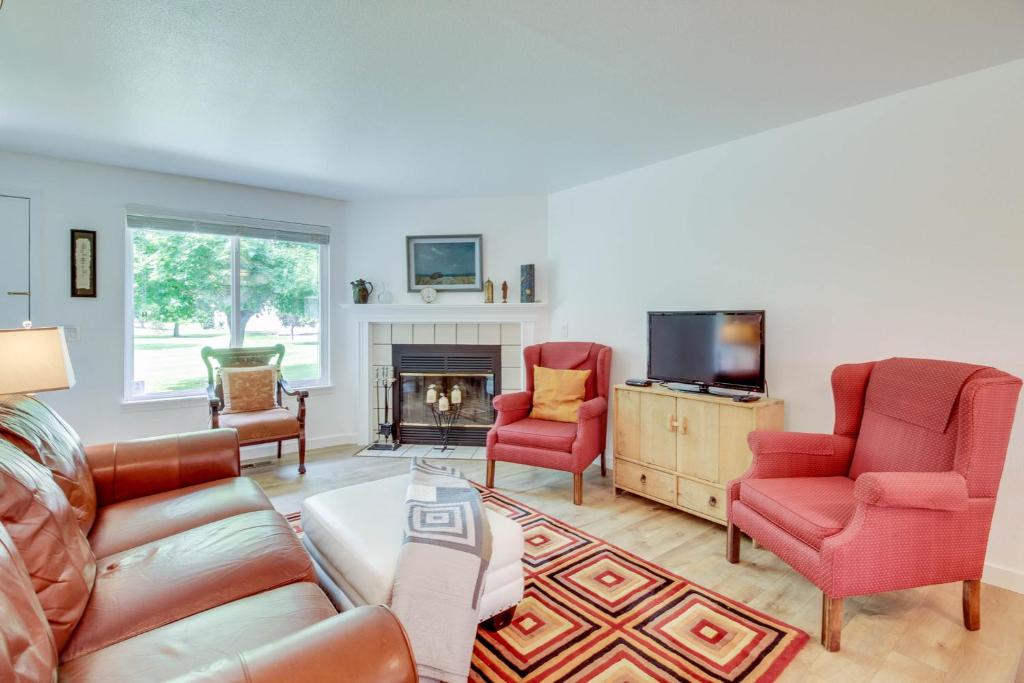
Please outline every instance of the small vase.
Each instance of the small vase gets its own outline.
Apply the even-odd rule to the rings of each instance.
[[[387,284],[383,282],[380,286],[380,290],[377,296],[377,302],[380,304],[391,304],[393,301],[393,296]]]

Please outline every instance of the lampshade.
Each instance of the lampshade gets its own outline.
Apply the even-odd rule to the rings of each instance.
[[[45,327],[43,328],[11,329],[0,330],[0,394],[24,393],[68,389],[76,383],[62,327]]]

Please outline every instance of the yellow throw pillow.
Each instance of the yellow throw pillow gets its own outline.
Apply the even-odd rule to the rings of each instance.
[[[261,366],[230,368],[221,368],[220,374],[224,400],[224,413],[236,413],[270,409],[276,407],[276,395],[277,371],[275,367],[266,365]]]
[[[534,366],[534,384],[533,407],[529,417],[543,420],[578,423],[578,410],[585,396],[585,383],[591,372],[590,370],[563,370]]]

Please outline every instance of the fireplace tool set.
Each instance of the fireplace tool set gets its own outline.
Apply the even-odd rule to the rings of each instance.
[[[462,391],[458,385],[453,386],[450,393],[450,398],[437,391],[436,385],[430,385],[426,393],[426,403],[430,405],[432,415],[442,444],[433,448],[442,452],[456,450],[448,445],[449,438],[452,426],[457,422],[461,414],[463,403]]]
[[[394,376],[393,368],[389,366],[376,367],[374,387],[377,402],[376,406],[377,428],[375,442],[369,446],[368,450],[380,450],[393,451],[399,447],[392,408],[390,401],[392,387],[396,380]]]

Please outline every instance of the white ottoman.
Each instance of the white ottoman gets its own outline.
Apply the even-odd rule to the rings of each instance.
[[[409,475],[398,476],[339,489],[312,496],[304,501],[302,512],[303,541],[314,560],[321,584],[339,610],[367,604],[390,604],[398,557],[403,541],[405,501]],[[479,620],[495,629],[510,623],[515,607],[523,597],[524,581],[522,564],[523,534],[519,524],[487,508],[486,513],[492,533],[492,556],[485,576],[483,596],[480,602]]]

